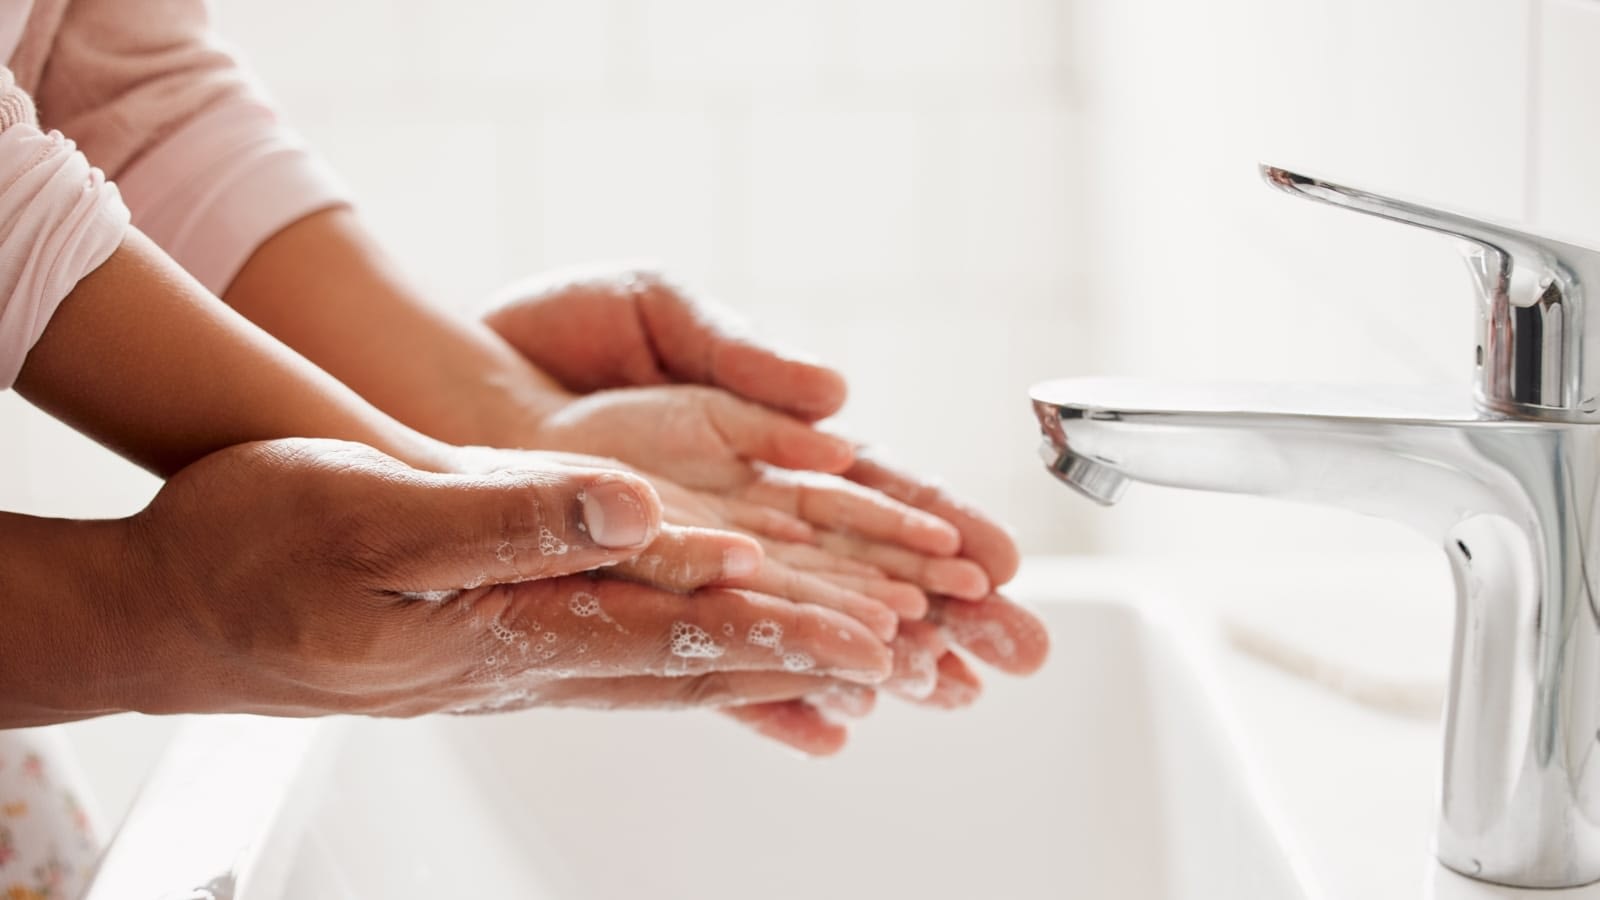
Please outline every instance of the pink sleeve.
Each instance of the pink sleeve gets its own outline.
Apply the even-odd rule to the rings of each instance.
[[[0,390],[13,385],[31,348],[38,342],[55,310],[81,279],[102,264],[122,242],[130,216],[117,191],[59,132],[42,133],[34,122],[33,105],[6,69],[0,68]]]
[[[68,5],[36,92],[48,123],[75,137],[85,154],[116,180],[138,226],[214,293],[221,294],[257,248],[275,233],[312,212],[348,202],[343,187],[282,123],[254,84],[212,34],[205,0],[74,0]]]

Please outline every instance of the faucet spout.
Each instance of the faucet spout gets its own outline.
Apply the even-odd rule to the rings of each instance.
[[[1450,559],[1458,592],[1451,684],[1445,711],[1445,747],[1437,854],[1451,868],[1479,879],[1527,887],[1573,886],[1600,880],[1600,612],[1591,573],[1600,574],[1600,430],[1589,424],[1525,420],[1481,408],[1465,391],[1262,386],[1182,386],[1109,379],[1075,379],[1038,384],[1030,393],[1045,440],[1042,452],[1053,475],[1103,503],[1112,503],[1132,482],[1326,504],[1403,522],[1437,542]]]

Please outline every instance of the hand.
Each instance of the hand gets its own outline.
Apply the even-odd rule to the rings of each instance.
[[[719,587],[748,539],[711,532],[675,535],[661,524],[661,502],[647,483],[627,473],[567,465],[522,453],[523,468],[467,476],[417,471],[361,445],[327,441],[287,440],[237,446],[206,457],[175,475],[146,510],[127,520],[127,582],[141,586],[144,603],[107,604],[121,619],[109,626],[127,650],[121,684],[138,694],[124,706],[149,712],[227,711],[290,715],[341,713],[397,715],[543,704],[617,707],[720,706],[799,697],[825,688],[824,677],[868,685],[889,672],[889,650],[858,621],[830,610]],[[625,562],[657,546],[664,533],[681,544],[679,592],[580,572]]]
[[[988,593],[989,583],[982,570],[968,561],[948,559],[960,548],[957,530],[938,517],[895,500],[883,493],[825,473],[843,471],[854,463],[853,446],[791,417],[708,387],[683,385],[605,390],[576,399],[545,419],[526,443],[539,447],[614,457],[647,472],[663,475],[684,486],[721,497],[734,525],[772,539],[789,542],[817,542],[819,528],[838,556],[859,558],[878,568],[892,568],[896,577],[934,591],[977,599]]]
[[[633,267],[547,273],[511,285],[500,291],[484,321],[518,352],[569,390],[581,394],[609,388],[685,383],[711,386],[809,422],[837,414],[847,395],[843,377],[833,370],[786,355],[741,336],[730,315],[694,298],[653,270]]]
[[[525,281],[502,291],[499,305],[484,319],[502,338],[572,391],[587,392],[616,387],[688,383],[720,388],[740,398],[809,421],[837,413],[845,397],[844,379],[831,370],[792,359],[741,337],[700,302],[652,271],[626,269]],[[1020,559],[1014,540],[999,525],[924,480],[889,467],[869,451],[859,450],[844,478],[946,520],[960,535],[960,556],[981,566],[991,588],[1005,584],[1016,572]],[[933,587],[933,619],[960,623],[961,628],[947,628],[955,642],[1005,671],[1022,675],[1038,669],[1049,650],[1043,622],[999,595],[949,616],[943,612],[954,605]],[[941,682],[929,701],[949,703],[976,696],[977,678],[968,668],[940,659]],[[867,553],[867,557],[889,574],[917,582],[919,561],[909,557]],[[834,537],[832,548],[844,552],[862,549],[847,538]],[[759,457],[757,440],[743,439],[741,455]],[[815,450],[820,457],[830,450],[819,442]]]

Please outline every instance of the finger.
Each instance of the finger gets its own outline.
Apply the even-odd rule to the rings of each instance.
[[[934,556],[951,556],[961,548],[961,536],[954,526],[929,513],[907,505],[884,494],[843,479],[808,473],[769,470],[739,493],[742,498],[781,510],[816,526],[902,546],[910,550]]]
[[[795,568],[816,573],[828,572],[854,575],[870,578],[884,578],[884,570],[868,563],[824,550],[814,545],[769,540],[762,543],[769,557],[778,559]]]
[[[653,540],[661,527],[662,507],[654,489],[640,477],[614,471],[546,462],[537,466],[469,475],[426,473],[394,464],[372,489],[370,523],[347,537],[374,553],[373,567],[384,575],[387,586],[398,592],[423,592],[564,575],[630,559]]]
[[[806,696],[805,700],[830,720],[837,722],[844,720],[860,719],[869,715],[876,706],[877,692],[868,686],[833,680],[828,682],[825,687]]]
[[[955,602],[942,597],[932,597],[929,618],[943,628],[952,641],[987,663],[1009,674],[1024,675],[1037,671],[1048,658],[1050,642],[1047,627],[1033,612],[1000,594],[992,594],[982,603]]]
[[[718,393],[704,396],[706,419],[729,447],[744,458],[764,461],[788,469],[835,473],[848,469],[853,461],[854,449],[850,442],[812,427],[805,422],[726,393]]]
[[[888,647],[860,622],[832,610],[741,590],[706,588],[687,594],[672,593],[613,578],[576,577],[496,587],[477,601],[471,614],[506,635],[508,645],[537,636],[534,653],[514,662],[530,671],[579,671],[596,676],[699,674],[706,671],[783,671],[831,676],[871,684],[886,678],[893,662]]]
[[[878,601],[892,610],[902,619],[921,619],[925,617],[928,609],[929,601],[924,591],[914,585],[881,577],[865,577],[840,573],[818,573],[817,577]]]
[[[662,367],[674,380],[717,386],[756,403],[814,422],[834,414],[843,406],[847,391],[843,376],[829,368],[811,363],[763,346],[739,334],[726,313],[707,304],[697,303],[660,277],[643,275],[634,284],[640,314]]]
[[[1007,583],[1015,575],[1020,563],[1020,553],[1014,540],[1004,527],[947,494],[936,486],[886,465],[869,448],[858,448],[856,463],[843,475],[846,479],[890,496],[910,506],[930,512],[954,526],[961,535],[961,553],[981,565],[993,585]]]
[[[895,610],[878,600],[828,580],[795,570],[777,561],[766,559],[757,574],[728,582],[727,586],[748,589],[800,603],[808,603],[834,610],[858,620],[884,641],[892,639],[898,626],[899,617]]]
[[[492,298],[482,320],[514,349],[569,390],[581,394],[608,388],[667,384],[671,379],[661,370],[652,339],[639,313],[632,272],[568,270],[540,274],[508,286]]]
[[[943,709],[955,709],[969,706],[976,701],[982,690],[982,683],[979,677],[958,653],[946,652],[938,658],[938,675],[936,684],[930,695],[920,702],[925,706]]]
[[[597,679],[580,677],[547,683],[538,692],[541,705],[627,710],[703,708],[727,708],[795,699],[817,691],[822,679],[813,676],[783,672],[708,672],[696,675],[679,677],[633,676]]]
[[[651,544],[638,557],[618,564],[613,571],[617,576],[670,591],[687,592],[709,585],[747,579],[762,569],[764,556],[760,544],[748,536],[713,529],[665,525]]]
[[[780,742],[811,756],[830,756],[842,749],[848,737],[848,731],[845,726],[828,720],[819,709],[803,701],[793,700],[787,702],[740,706],[726,709],[721,712],[764,736]]]
[[[802,520],[767,506],[729,498],[719,498],[721,502],[719,510],[726,524],[753,534],[781,541],[800,543],[808,543],[814,540],[815,530]]]
[[[884,689],[910,700],[921,701],[930,697],[936,687],[939,674],[938,659],[948,651],[948,643],[938,628],[925,622],[904,622],[892,645],[894,653],[894,669],[889,678],[882,685]]]
[[[974,562],[963,558],[929,558],[901,548],[835,532],[818,532],[818,546],[825,551],[866,562],[877,567],[891,577],[917,585],[929,591],[969,600],[980,600],[990,592],[990,585],[983,569]]]

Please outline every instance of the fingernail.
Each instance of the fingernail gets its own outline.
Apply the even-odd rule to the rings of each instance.
[[[590,486],[585,492],[583,503],[583,519],[589,534],[598,546],[610,548],[623,548],[637,546],[648,536],[650,523],[646,516],[644,505],[633,489],[624,482],[612,481]]]
[[[741,578],[754,575],[758,571],[762,557],[760,551],[754,546],[741,544],[727,548],[724,553],[723,568],[723,577],[728,578]]]

